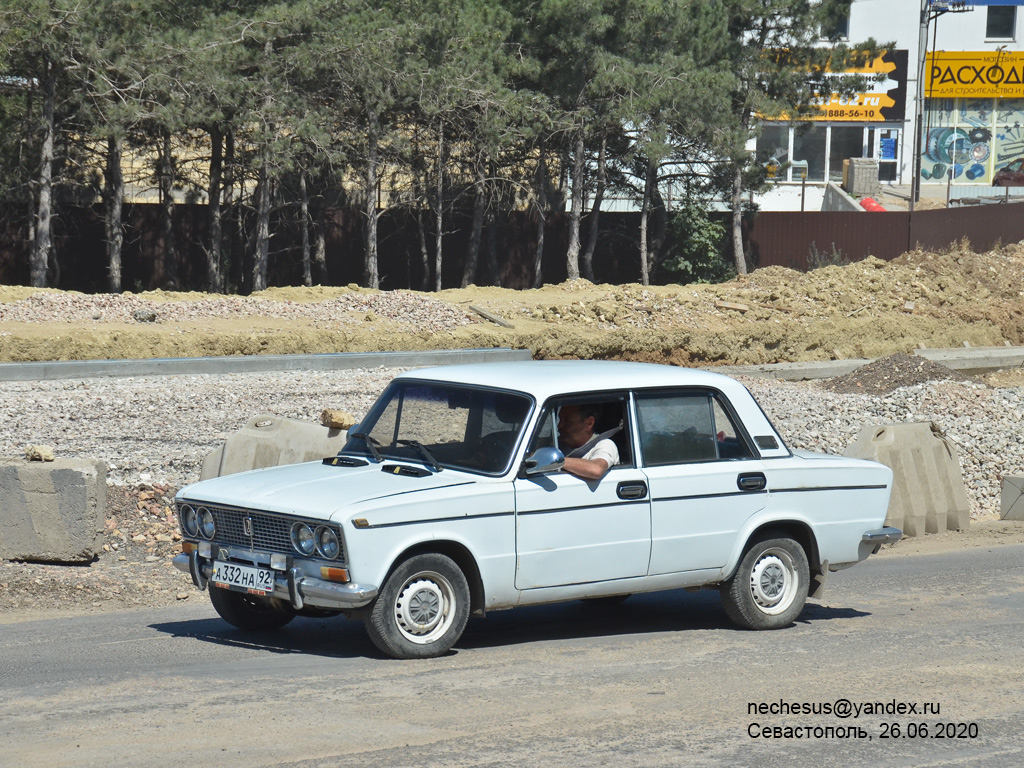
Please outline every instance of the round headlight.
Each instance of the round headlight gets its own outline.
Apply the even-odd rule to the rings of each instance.
[[[197,510],[199,529],[199,533],[204,539],[212,540],[216,533],[216,526],[212,512],[208,509],[204,507]]]
[[[338,537],[334,530],[325,526],[319,526],[316,531],[316,544],[317,550],[322,557],[333,560],[339,556],[340,552],[340,542]]]
[[[180,523],[183,531],[188,537],[196,537],[198,534],[199,523],[197,514],[194,508],[188,505],[183,505],[179,510],[178,514]]]
[[[314,532],[310,526],[304,523],[296,523],[292,525],[291,534],[291,540],[294,547],[299,553],[307,556],[312,555],[316,547],[316,539]]]

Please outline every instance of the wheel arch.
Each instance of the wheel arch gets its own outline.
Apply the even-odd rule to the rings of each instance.
[[[792,519],[767,521],[754,528],[746,537],[742,547],[737,554],[728,571],[727,578],[732,578],[744,556],[755,541],[770,538],[790,538],[794,540],[802,547],[807,558],[811,574],[820,574],[822,569],[816,537],[810,525],[803,521]]]
[[[409,546],[395,558],[390,567],[384,581],[396,570],[401,563],[414,556],[435,553],[449,557],[462,571],[466,578],[470,592],[470,616],[483,617],[485,603],[482,576],[475,557],[465,545],[459,542],[450,540],[431,540]]]

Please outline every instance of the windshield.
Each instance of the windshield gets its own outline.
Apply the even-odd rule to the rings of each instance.
[[[489,474],[502,474],[507,470],[532,406],[531,399],[521,394],[462,386],[448,383],[398,380],[388,387],[359,426],[351,432],[342,452],[359,454],[375,461],[398,459],[424,464],[436,470],[448,467]]]

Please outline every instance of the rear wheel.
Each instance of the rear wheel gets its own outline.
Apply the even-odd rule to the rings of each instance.
[[[775,629],[790,625],[802,612],[808,592],[809,580],[809,567],[805,551],[794,539],[784,537],[757,540],[749,547],[732,579],[721,587],[721,592],[724,609],[731,620],[741,627],[754,630]]]
[[[412,557],[400,564],[386,581],[367,617],[366,626],[369,637],[381,652],[392,657],[406,659],[435,657],[446,653],[460,637],[468,620],[470,604],[469,586],[464,574],[454,561],[441,554],[431,553]]]
[[[287,624],[296,616],[291,605],[282,600],[274,598],[265,598],[216,587],[210,585],[209,594],[214,608],[225,621],[240,629],[253,631],[277,629]]]

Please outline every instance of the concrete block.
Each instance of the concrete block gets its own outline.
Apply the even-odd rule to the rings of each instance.
[[[57,459],[51,462],[28,462],[19,458],[0,458],[0,559],[42,562],[83,563],[93,561],[102,547],[106,501],[106,464],[100,461]]]
[[[863,428],[857,438],[844,452],[846,456],[875,460],[891,468],[895,474],[886,523],[901,529],[905,536],[920,536],[924,534],[966,529],[970,522],[970,506],[963,480],[956,445],[946,438],[938,425],[930,422],[872,426]]]
[[[347,430],[263,414],[253,418],[240,430],[229,437],[224,445],[214,451],[204,459],[201,471],[201,480],[260,468],[305,462],[335,455],[346,442]]]
[[[869,158],[850,158],[847,189],[854,198],[877,195],[881,188],[878,178],[878,162]]]
[[[1007,476],[1002,479],[1001,488],[1001,519],[1008,520],[1024,521],[1024,476]]]

